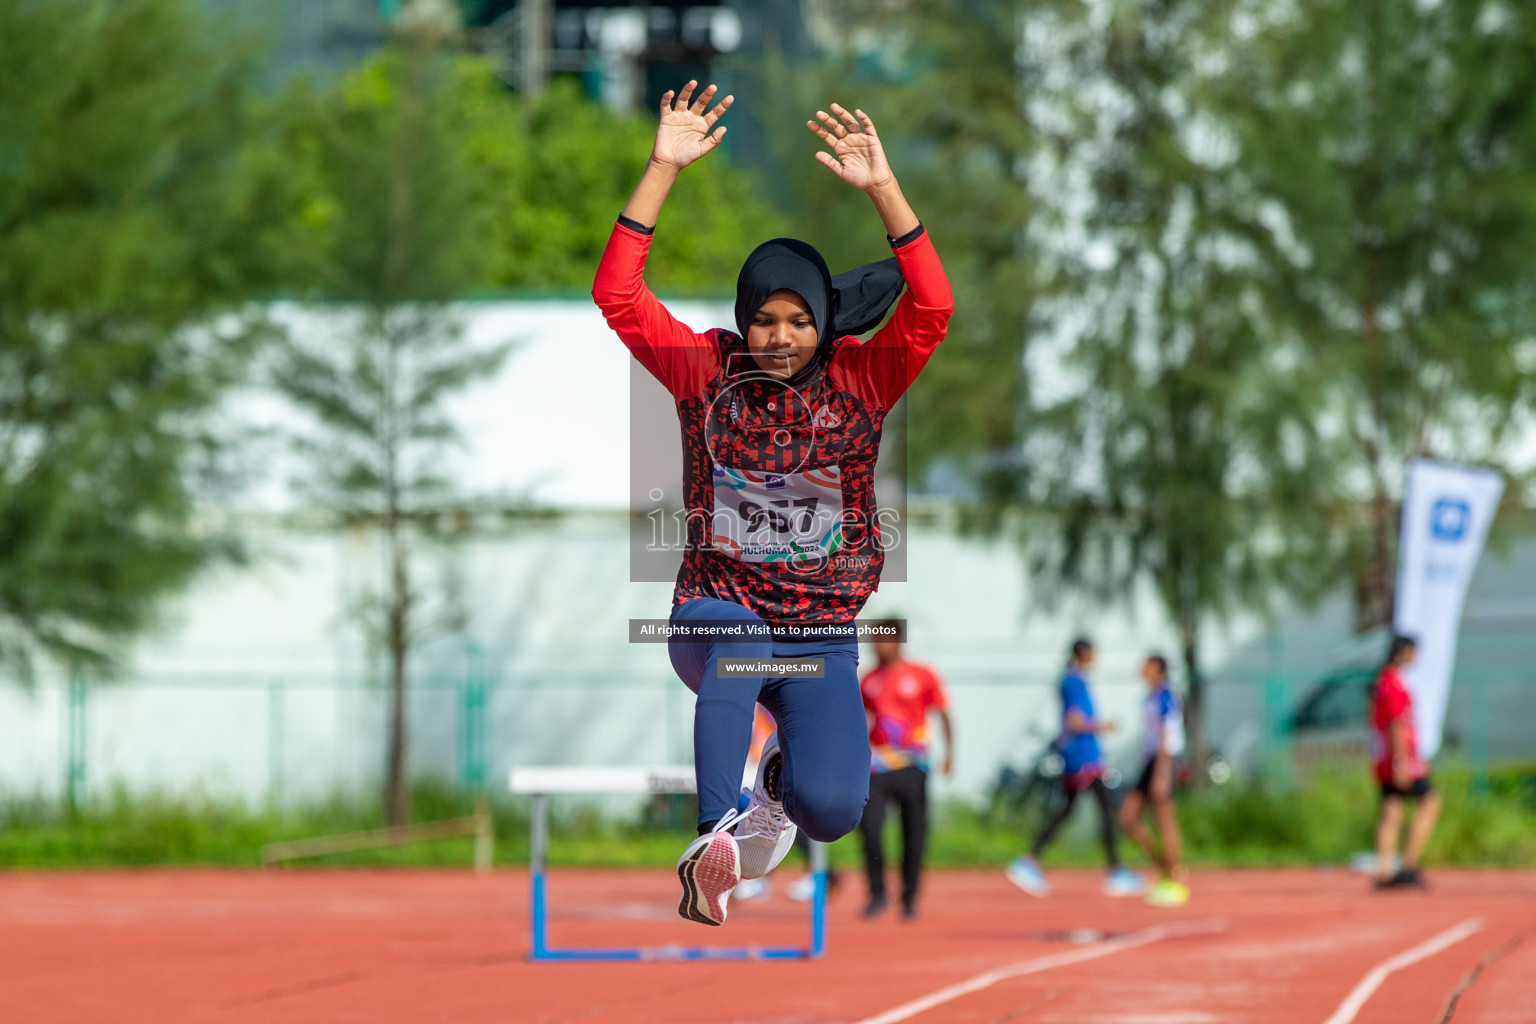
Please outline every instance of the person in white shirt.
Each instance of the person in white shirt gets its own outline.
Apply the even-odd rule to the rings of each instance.
[[[1187,902],[1189,895],[1182,859],[1182,844],[1174,801],[1176,759],[1184,750],[1183,706],[1169,684],[1166,658],[1155,653],[1146,657],[1140,673],[1149,688],[1143,703],[1145,764],[1136,784],[1121,805],[1120,826],[1148,855],[1160,870],[1162,877],[1147,896],[1149,904],[1164,906],[1177,906]],[[1159,835],[1155,838],[1141,818],[1150,805]]]

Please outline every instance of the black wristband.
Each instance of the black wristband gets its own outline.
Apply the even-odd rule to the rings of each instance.
[[[906,233],[898,238],[892,238],[887,235],[888,242],[893,249],[898,249],[907,245],[916,240],[925,233],[925,229],[920,221],[917,227]]]
[[[648,226],[624,215],[620,214],[616,220],[619,225],[637,233],[649,236],[654,234],[655,229],[654,225]]]

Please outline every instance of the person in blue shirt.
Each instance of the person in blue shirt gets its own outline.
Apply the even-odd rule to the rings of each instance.
[[[1090,791],[1099,805],[1101,830],[1108,870],[1104,884],[1105,894],[1117,896],[1137,895],[1146,890],[1145,882],[1139,875],[1119,865],[1114,813],[1104,777],[1106,768],[1097,736],[1114,730],[1114,723],[1096,717],[1087,676],[1096,658],[1092,641],[1081,637],[1072,644],[1071,657],[1061,685],[1062,713],[1062,734],[1058,741],[1065,764],[1061,778],[1065,797],[1055,815],[1042,828],[1029,855],[1015,859],[1007,868],[1008,879],[1027,893],[1042,897],[1050,891],[1038,861],[1041,853],[1073,811],[1080,792]]]

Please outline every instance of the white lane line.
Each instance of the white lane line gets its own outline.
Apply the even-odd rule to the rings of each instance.
[[[1170,938],[1219,932],[1225,929],[1225,921],[1218,919],[1210,919],[1159,926],[1089,945],[1079,949],[1037,958],[991,970],[858,1022],[856,1024],[891,1024],[908,1019],[939,1005],[987,988],[1000,981],[1093,960],[1129,949]]]
[[[1482,929],[1485,923],[1479,918],[1471,918],[1433,937],[1378,964],[1359,982],[1324,1024],[1350,1024],[1370,997],[1380,986],[1389,974],[1432,956]]]

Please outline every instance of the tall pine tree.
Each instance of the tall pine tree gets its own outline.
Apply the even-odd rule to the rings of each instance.
[[[489,191],[484,168],[470,157],[475,91],[494,87],[487,69],[454,54],[449,38],[429,23],[402,32],[395,44],[316,97],[294,96],[293,167],[306,177],[312,277],[329,302],[321,319],[336,329],[293,335],[282,348],[275,369],[276,384],[314,420],[298,440],[311,468],[307,481],[310,498],[345,524],[366,529],[376,545],[378,569],[359,608],[362,626],[387,663],[389,706],[384,800],[389,824],[409,821],[407,692],[413,652],[435,631],[454,624],[454,596],[430,585],[424,560],[443,514],[465,501],[447,474],[443,456],[460,438],[447,401],[464,387],[495,370],[507,353],[506,346],[476,347],[465,339],[451,302],[483,280],[489,234],[478,197]]]
[[[278,221],[268,155],[249,116],[253,64],[246,46],[221,36],[188,0],[0,0],[0,658],[25,676],[41,657],[78,669],[109,671],[121,658],[124,643],[153,619],[159,599],[181,588],[223,544],[192,529],[193,497],[216,470],[220,445],[207,416],[230,384],[242,378],[255,334],[250,323],[233,314],[251,292],[268,284],[273,251],[263,225]]]
[[[1031,362],[1040,377],[1023,428],[1025,493],[1050,513],[1051,531],[1035,543],[1034,569],[1041,584],[1115,599],[1148,582],[1176,628],[1188,684],[1186,717],[1193,749],[1202,751],[1205,687],[1200,650],[1205,626],[1239,608],[1268,609],[1282,591],[1309,591],[1321,552],[1315,534],[1283,530],[1285,511],[1306,503],[1306,474],[1318,455],[1300,418],[1304,405],[1287,383],[1286,366],[1294,354],[1275,347],[1257,277],[1265,271],[1249,242],[1229,225],[1231,155],[1220,130],[1190,99],[1199,92],[1201,59],[1212,44],[1199,29],[1205,5],[1195,0],[1116,0],[1089,8],[1062,5],[1055,17],[1034,19],[1024,35],[1029,116],[1043,139],[1031,184],[1051,214],[1031,231],[1051,278],[1051,294],[1034,312],[1043,339]]]

